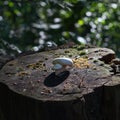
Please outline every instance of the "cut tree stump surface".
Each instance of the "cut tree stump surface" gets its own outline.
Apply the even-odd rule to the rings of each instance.
[[[63,45],[63,48],[54,50],[46,51],[28,55],[20,56],[17,58],[8,62],[3,66],[4,62],[9,60],[8,58],[4,58],[0,57],[0,67],[2,67],[0,71],[0,119],[5,120],[120,120],[120,59],[115,57],[115,53],[113,50],[105,48],[89,48],[89,46],[75,46],[71,48],[65,48]],[[52,69],[53,65],[52,64],[53,59],[59,57],[68,57],[72,59],[74,63],[73,67],[69,67],[63,72],[56,76],[54,71]]]
[[[86,94],[93,92],[95,88],[112,83],[111,81],[117,77],[113,76],[114,72],[112,67],[111,67],[109,63],[114,59],[115,59],[115,55],[114,51],[111,50],[106,48],[92,48],[82,49],[82,50],[78,47],[74,47],[76,48],[72,48],[53,50],[47,51],[19,57],[16,59],[9,62],[1,69],[0,74],[0,83],[7,85],[9,89],[19,94],[21,94],[38,100],[47,101],[65,101],[77,99]],[[53,65],[52,64],[53,59],[58,57],[68,57],[74,60],[74,66],[71,68],[69,68],[58,76],[57,77],[52,69]],[[116,78],[119,79],[117,82],[120,82],[120,77]]]

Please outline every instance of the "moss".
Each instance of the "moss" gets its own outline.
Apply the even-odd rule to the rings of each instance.
[[[33,68],[34,64],[29,64],[25,66],[28,68]]]
[[[55,53],[55,55],[60,55],[57,53]]]
[[[25,67],[32,69],[42,69],[47,65],[45,63],[41,63],[41,61],[38,61],[38,62],[31,64],[30,64]]]
[[[72,54],[70,54],[67,56],[72,57]]]
[[[82,58],[84,58],[88,59],[88,55],[86,55]]]
[[[78,46],[79,45],[74,45],[73,48],[77,48]]]
[[[93,70],[97,70],[97,69],[94,65]]]
[[[93,61],[93,62],[100,66],[104,66],[105,63],[102,61],[96,59],[94,60]]]
[[[19,72],[25,70],[21,67],[19,67],[15,69],[17,70],[15,71]]]
[[[95,63],[99,61],[96,59],[92,61]]]
[[[77,47],[77,50],[81,50],[85,49],[85,45],[81,45]]]
[[[104,66],[104,62],[101,61],[99,64],[99,66]]]
[[[17,72],[17,76],[25,76],[30,75],[30,73],[26,71],[22,71],[18,73]]]
[[[79,51],[79,55],[86,55],[86,52],[85,51],[81,51],[80,53]]]
[[[70,51],[68,50],[63,51],[66,53],[70,53]]]

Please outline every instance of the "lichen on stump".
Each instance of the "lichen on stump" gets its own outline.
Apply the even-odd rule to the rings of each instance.
[[[102,98],[104,95],[104,87],[111,83],[116,77],[114,70],[111,66],[113,58],[115,60],[115,54],[112,50],[105,48],[88,48],[80,49],[80,47],[74,47],[72,48],[60,49],[41,52],[29,55],[22,56],[15,59],[9,62],[1,69],[0,74],[0,95],[2,98],[0,101],[1,110],[3,110],[4,117],[8,120],[8,118],[14,120],[25,120],[23,119],[36,120],[80,120],[102,120],[107,113],[102,109],[107,105],[102,106],[102,102],[106,104],[106,99]],[[74,63],[73,67],[68,69],[60,74],[61,75],[56,76],[54,71],[52,69],[52,60],[58,57],[68,57],[72,59]],[[7,106],[8,110],[5,109]],[[117,84],[119,85],[119,81]]]

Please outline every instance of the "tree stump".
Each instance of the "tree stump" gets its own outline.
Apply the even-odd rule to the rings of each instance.
[[[114,51],[106,48],[90,48],[84,47],[76,46],[72,48],[68,48],[46,51],[37,53],[29,55],[21,56],[5,64],[2,68],[0,72],[0,117],[4,120],[120,120],[120,88],[119,65],[119,59],[116,60]],[[70,68],[56,76],[54,71],[52,69],[52,60],[57,57],[61,57],[62,56],[68,57],[74,60],[74,67]]]

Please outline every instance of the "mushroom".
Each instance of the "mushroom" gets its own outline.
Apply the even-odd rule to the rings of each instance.
[[[67,65],[68,66],[72,67],[73,66],[73,62],[72,59],[63,57],[61,58],[55,58],[52,63],[53,63],[54,67],[53,65],[53,69],[55,70],[55,75],[57,75],[66,70]]]

